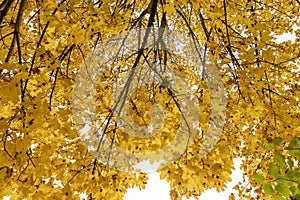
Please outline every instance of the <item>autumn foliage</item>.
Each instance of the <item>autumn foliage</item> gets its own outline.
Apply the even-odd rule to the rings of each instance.
[[[252,192],[256,195],[255,199],[300,199],[300,174],[299,170],[300,150],[300,78],[299,59],[300,55],[299,0],[265,0],[200,0],[84,0],[80,1],[72,0],[1,0],[0,8],[0,197],[9,196],[13,199],[79,199],[80,193],[86,193],[89,199],[122,199],[127,189],[135,186],[141,189],[145,187],[147,180],[147,173],[131,173],[117,170],[102,163],[90,153],[80,138],[72,113],[73,93],[76,76],[84,61],[100,44],[119,34],[138,28],[152,27],[169,29],[189,37],[196,44],[204,49],[206,54],[215,64],[223,81],[226,98],[226,110],[223,131],[210,153],[200,158],[199,153],[211,119],[210,95],[201,75],[179,57],[174,57],[163,50],[149,49],[142,54],[138,52],[118,61],[119,71],[131,69],[136,60],[146,62],[151,59],[172,67],[190,82],[196,85],[194,91],[199,100],[202,134],[196,135],[193,141],[177,160],[159,170],[161,178],[167,180],[172,188],[170,194],[173,199],[180,199],[184,196],[197,197],[207,189],[214,187],[219,191],[225,188],[233,169],[233,158],[243,158],[242,166],[246,187],[242,183],[235,186],[240,197],[232,195],[232,199],[253,199]],[[107,137],[117,144],[132,151],[152,151],[161,147],[175,136],[180,114],[175,97],[168,101],[171,95],[167,89],[151,83],[142,87],[134,95],[130,107],[134,122],[142,126],[150,123],[148,111],[151,105],[159,102],[168,114],[166,134],[146,141],[150,146],[142,142],[136,144],[128,142],[115,126],[110,126],[107,130]],[[114,71],[108,71],[103,74],[107,81],[98,87],[96,107],[100,118],[109,116],[112,90],[111,86],[119,75]],[[294,33],[295,39],[278,42],[276,37],[285,33]],[[116,141],[114,134],[120,134]]]

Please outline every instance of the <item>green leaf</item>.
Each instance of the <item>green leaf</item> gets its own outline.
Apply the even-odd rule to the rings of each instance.
[[[276,164],[277,163],[283,170],[284,168],[284,172],[286,170],[285,161],[284,157],[277,151],[275,151],[274,156],[274,158],[273,158]]]
[[[299,161],[300,159],[300,149],[296,149],[298,150],[290,150],[289,153],[291,156],[296,157]]]
[[[300,199],[300,194],[296,194],[296,195],[292,198],[296,200]]]
[[[274,149],[274,148],[273,144],[271,144],[266,141],[265,142],[264,144],[266,149],[270,151]]]
[[[265,180],[265,177],[259,174],[255,174],[257,175],[253,175],[251,178],[257,182],[261,184],[264,184]]]
[[[289,150],[289,154],[294,157],[295,157],[300,160],[300,138],[298,137],[294,137],[290,142],[290,143],[286,149],[285,147],[285,150]]]
[[[278,166],[273,163],[272,163],[270,164],[269,165],[269,170],[268,168],[269,175],[274,177],[277,178],[280,174],[280,170]]]
[[[274,196],[274,199],[277,200],[284,200],[286,199],[281,196]]]
[[[281,183],[283,182],[278,182],[276,186],[275,187],[276,190],[281,194],[286,197],[289,197],[290,193],[289,187],[285,184]]]
[[[262,188],[265,194],[269,196],[270,195],[274,195],[274,191],[271,185],[269,184],[271,183],[266,182],[264,183]]]
[[[295,138],[291,138],[293,139],[291,140],[289,146],[288,144],[288,148],[298,148],[300,143],[300,138],[298,137],[293,137]]]
[[[274,144],[278,146],[279,146],[283,143],[284,139],[281,137],[276,137],[273,141]]]
[[[297,191],[297,188],[295,186],[291,186],[290,188],[290,192],[291,191],[293,195],[295,195]]]
[[[300,182],[300,171],[295,169],[296,170],[292,169],[288,171],[285,176],[286,178],[291,179],[295,181],[296,181]]]

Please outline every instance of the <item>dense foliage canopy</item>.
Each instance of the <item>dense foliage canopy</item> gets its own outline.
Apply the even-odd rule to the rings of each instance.
[[[151,27],[170,29],[186,36],[206,50],[207,54],[217,66],[225,87],[226,97],[226,117],[222,134],[211,152],[203,157],[198,156],[203,140],[200,134],[196,135],[191,144],[177,160],[159,170],[161,177],[166,179],[172,188],[170,194],[173,199],[181,199],[182,196],[197,197],[205,190],[214,187],[219,191],[224,189],[233,169],[233,158],[239,157],[243,159],[242,167],[247,185],[239,184],[235,187],[242,199],[253,199],[253,191],[256,199],[300,199],[300,174],[299,170],[300,146],[300,75],[299,71],[300,43],[299,14],[300,4],[298,0],[145,0],[60,0],[2,0],[0,6],[0,197],[9,196],[13,199],[79,199],[80,193],[86,193],[89,199],[121,199],[128,188],[135,186],[144,189],[148,176],[144,173],[131,173],[117,170],[105,165],[92,155],[80,139],[72,112],[73,90],[77,74],[83,62],[98,45],[115,35],[138,28]],[[116,133],[120,138],[111,141],[131,151],[151,151],[161,147],[171,139],[176,132],[180,112],[174,97],[172,102],[167,101],[170,95],[168,90],[151,83],[140,87],[131,103],[131,114],[135,123],[142,125],[150,123],[148,111],[151,105],[159,102],[166,110],[167,137],[162,135],[151,139],[149,147],[142,142],[134,144],[115,127],[111,125],[107,130],[107,137],[113,138]],[[202,131],[207,134],[211,113],[209,92],[200,75],[179,57],[174,58],[164,50],[149,49],[143,53],[139,51],[119,61],[120,71],[132,69],[136,61],[145,62],[149,59],[154,59],[174,68],[188,80],[197,86],[194,91],[199,100]],[[111,85],[119,74],[109,70],[104,73],[107,81],[98,88],[96,108],[100,118],[109,116],[110,106]],[[276,43],[276,37],[285,33],[295,34],[295,39]],[[239,198],[232,195],[231,199]]]

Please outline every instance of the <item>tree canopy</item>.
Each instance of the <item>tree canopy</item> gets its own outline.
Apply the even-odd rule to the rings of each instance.
[[[244,171],[244,180],[248,183],[246,187],[241,183],[235,186],[239,196],[230,195],[230,199],[300,199],[300,125],[300,72],[299,68],[300,46],[299,12],[300,4],[299,0],[224,0],[220,1],[212,0],[84,0],[80,1],[70,0],[2,0],[0,5],[0,197],[9,196],[13,199],[79,199],[80,193],[86,193],[89,199],[121,199],[128,188],[133,187],[145,188],[147,177],[146,172],[120,170],[103,162],[98,156],[101,144],[103,152],[111,150],[112,144],[132,153],[144,154],[162,149],[176,137],[181,123],[193,117],[199,121],[199,126],[188,145],[182,146],[179,140],[180,151],[172,161],[157,170],[161,177],[169,182],[171,187],[170,195],[173,200],[184,197],[197,197],[207,189],[214,187],[219,191],[225,188],[233,169],[233,158],[243,158],[241,167]],[[86,64],[104,60],[89,60],[91,54],[104,55],[112,42],[134,30],[146,30],[140,42],[137,36],[138,49],[124,49],[118,58],[107,63],[98,80],[93,80],[96,71],[83,75],[88,77],[95,95],[87,92],[89,81],[84,86],[77,81]],[[144,129],[137,130],[138,138],[123,133],[113,109],[115,85],[120,78],[138,88],[127,97],[131,100],[126,107],[133,123],[160,131],[154,135],[142,135]],[[154,77],[167,69],[173,70],[190,85],[195,97],[199,113],[190,111],[185,115],[181,114],[188,108],[179,105],[181,97],[175,92],[182,88],[186,92],[185,85],[179,85],[173,90],[166,84],[158,84]],[[90,104],[89,95],[95,100],[95,115],[91,119],[98,122],[102,135],[92,134],[85,140],[80,137],[80,129],[85,127],[74,112],[74,106]],[[187,38],[196,51],[186,52],[190,57],[174,54],[166,47],[166,36],[175,32]],[[203,56],[211,63],[199,70],[192,65],[191,59]],[[276,37],[285,33],[295,34],[295,40],[276,42]],[[128,160],[115,152],[108,155],[108,160],[123,161],[122,167]],[[216,73],[213,69],[217,70],[221,80],[214,77],[210,83],[205,75]],[[138,71],[141,75],[136,83],[127,75]],[[86,148],[85,141],[93,142],[92,147],[100,147],[96,150]],[[222,126],[220,134],[214,133],[211,127]],[[219,95],[213,96],[212,88],[225,92]],[[156,75],[140,70],[142,64]],[[159,37],[155,38],[148,30],[156,30]],[[224,113],[215,118],[214,109]],[[145,47],[148,38],[154,45]],[[102,144],[103,134],[109,143]],[[212,85],[217,81],[221,81],[223,85]],[[80,94],[88,99],[83,99],[73,94]],[[186,98],[184,104],[193,106]],[[160,64],[152,68],[151,62]],[[205,146],[207,139],[212,146]],[[153,162],[158,154],[152,154]],[[222,124],[214,124],[218,119]],[[78,87],[84,88],[76,93]],[[106,49],[100,49],[106,44]]]

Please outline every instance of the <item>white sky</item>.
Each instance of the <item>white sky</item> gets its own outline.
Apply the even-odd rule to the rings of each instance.
[[[128,189],[128,190],[123,200],[141,200],[139,199],[148,200],[170,200],[169,190],[170,190],[169,184],[164,180],[160,180],[159,174],[157,173],[150,173],[152,174],[148,174],[149,179],[145,190],[140,190],[137,188]],[[232,174],[232,182],[228,183],[227,185],[227,189],[223,192],[218,193],[215,189],[212,189],[208,190],[202,194],[199,198],[199,200],[221,200],[228,199],[228,197],[232,192],[236,194],[237,194],[237,192],[232,190],[232,189],[238,182],[242,182],[242,177],[243,171],[239,169],[239,167],[241,163],[241,159],[235,159],[234,161],[235,165],[235,169]]]

